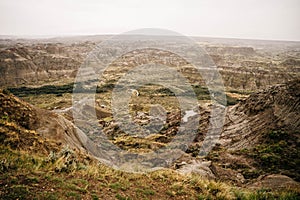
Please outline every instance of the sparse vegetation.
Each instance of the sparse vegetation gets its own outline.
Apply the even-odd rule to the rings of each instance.
[[[299,181],[300,179],[300,172],[298,168],[300,162],[299,141],[295,138],[297,138],[299,134],[297,131],[293,132],[287,132],[283,130],[271,130],[266,132],[262,137],[261,144],[257,145],[253,148],[249,149],[243,149],[237,152],[237,153],[246,155],[254,159],[258,168],[262,170],[255,170],[243,169],[243,175],[247,178],[257,178],[262,172],[269,173],[280,173],[285,174]]]
[[[114,170],[103,165],[99,165],[94,161],[90,161],[86,168],[58,171],[54,169],[57,167],[57,162],[47,162],[43,164],[48,158],[41,157],[18,152],[1,145],[0,147],[1,151],[0,157],[1,161],[6,160],[9,165],[15,167],[8,167],[6,171],[0,171],[0,178],[1,190],[0,199],[28,199],[37,198],[60,199],[80,199],[85,198],[98,199],[109,198],[113,197],[117,199],[139,199],[143,198],[158,199],[186,199],[190,198],[197,199],[277,199],[297,199],[300,194],[296,191],[277,192],[265,191],[251,191],[235,187],[218,182],[210,181],[203,179],[199,176],[195,175],[185,177],[171,170],[166,170],[156,171],[149,174],[132,174]],[[55,155],[64,155],[64,153],[69,152],[65,149]]]
[[[260,182],[262,175],[282,175],[294,184],[294,180],[300,181],[299,135],[298,126],[299,84],[295,83],[276,96],[279,86],[261,95],[253,95],[246,99],[251,94],[266,87],[298,78],[299,60],[293,59],[300,55],[290,41],[279,54],[275,51],[267,52],[265,46],[258,49],[251,47],[231,47],[226,44],[211,46],[210,41],[203,44],[216,63],[224,83],[227,102],[222,101],[222,96],[217,91],[213,94],[205,85],[205,81],[188,62],[169,52],[151,49],[134,51],[120,57],[105,70],[101,81],[96,79],[74,84],[74,78],[79,67],[86,55],[97,43],[91,42],[75,42],[67,45],[63,43],[31,43],[27,41],[23,44],[21,39],[16,46],[13,40],[7,40],[1,51],[0,57],[2,78],[0,82],[1,87],[7,87],[0,94],[0,199],[117,199],[122,200],[145,199],[274,199],[300,199],[300,188],[288,187],[281,189],[249,189],[243,188]],[[161,85],[149,84],[138,88],[139,96],[132,95],[129,106],[131,116],[136,123],[146,127],[150,117],[150,105],[159,104],[164,108],[167,118],[158,134],[154,126],[148,131],[156,133],[143,138],[138,138],[127,134],[118,127],[111,115],[111,94],[118,80],[137,64],[148,62],[167,64],[183,74],[190,83],[201,108],[201,116],[197,141],[189,146],[181,161],[173,166],[179,170],[189,165],[190,158],[198,162],[201,146],[201,141],[205,136],[209,123],[213,124],[214,120],[209,115],[211,102],[218,102],[226,106],[234,105],[240,102],[244,107],[233,107],[238,115],[227,116],[225,129],[232,130],[233,139],[229,133],[224,140],[237,144],[240,139],[239,134],[246,130],[237,128],[246,126],[254,143],[247,146],[241,143],[231,146],[233,150],[219,144],[204,159],[208,167],[205,172],[211,172],[215,180],[209,180],[198,174],[183,175],[172,169],[160,170],[145,174],[128,173],[112,169],[100,163],[85,152],[67,145],[76,143],[80,138],[75,134],[71,116],[72,96],[75,86],[76,92],[85,93],[96,92],[96,103],[101,124],[112,143],[135,155],[155,150],[166,146],[176,134],[184,113],[180,113],[180,105],[173,91]],[[63,112],[68,120],[58,115],[34,107]],[[281,108],[288,118],[295,116],[296,120],[285,118],[277,115]],[[252,126],[263,120],[261,131]],[[134,85],[134,80],[129,80],[125,83],[128,88]],[[34,105],[32,106],[16,98],[13,94]],[[284,127],[287,122],[298,123],[290,127]],[[190,93],[182,91],[179,95],[189,97]],[[99,138],[97,134],[91,133],[92,140]],[[99,84],[96,88],[83,86]],[[249,114],[253,117],[248,125]],[[138,63],[132,62],[138,57]],[[72,137],[72,142],[65,141]],[[259,118],[262,112],[264,119]],[[239,119],[245,119],[242,123]]]

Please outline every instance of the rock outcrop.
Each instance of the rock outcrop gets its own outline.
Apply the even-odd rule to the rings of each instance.
[[[45,84],[46,82],[73,81],[77,71],[89,52],[94,49],[95,43],[91,41],[87,42],[80,41],[69,44],[66,39],[62,38],[59,42],[50,41],[41,43],[24,40],[22,43],[17,43],[12,40],[7,44],[2,41],[6,46],[0,49],[0,76],[2,77],[0,81],[0,87],[14,87]],[[256,48],[248,45],[242,46],[208,43],[203,46],[215,63],[219,70],[226,88],[242,91],[256,91],[275,84],[279,84],[299,77],[300,68],[299,60],[294,57],[298,51],[296,47],[282,50],[284,52],[277,55],[271,49],[266,49]],[[186,75],[192,83],[199,83],[200,76],[195,76],[195,69],[191,67],[186,67],[187,63],[185,60],[170,52],[146,49],[138,51],[129,52],[113,63],[114,66],[108,69],[107,73],[110,80],[116,80],[130,67],[151,62],[170,65],[169,66],[180,67],[179,71]],[[273,55],[270,58],[269,54]]]
[[[221,136],[221,145],[230,147],[232,149],[237,149],[246,148],[252,146],[260,141],[260,136],[266,131],[283,129],[287,131],[292,131],[299,130],[300,126],[300,80],[297,80],[284,84],[273,86],[263,91],[250,95],[250,97],[236,105],[227,109],[227,117],[224,129]]]
[[[300,163],[300,131],[300,80],[296,80],[284,84],[273,86],[263,91],[250,95],[250,97],[236,105],[228,108],[224,127],[219,141],[219,145],[215,147],[208,157],[212,162],[212,168],[216,176],[221,179],[233,181],[237,184],[253,182],[261,175],[278,174],[282,174],[290,177],[297,181],[300,181],[300,171],[298,167]],[[275,181],[276,184],[272,186],[272,178],[267,181],[259,181],[263,184],[274,187],[278,186],[278,180]],[[243,177],[238,180],[232,177]],[[230,171],[231,175],[227,176]]]
[[[208,52],[210,52],[214,54],[227,54],[231,55],[235,54],[247,56],[253,56],[255,54],[255,50],[251,47],[241,47],[235,46],[227,47],[213,46],[209,46],[205,48]]]
[[[14,149],[23,150],[29,150],[40,153],[49,153],[49,150],[59,149],[63,146],[69,146],[78,150],[83,151],[90,150],[88,144],[88,138],[69,121],[60,115],[52,112],[36,108],[25,102],[11,95],[1,91],[0,94],[0,122],[1,144],[7,145]]]
[[[27,85],[36,85],[51,81],[56,81],[64,79],[73,79],[76,75],[76,73],[82,62],[85,55],[93,45],[84,44],[70,46],[59,44],[36,44],[28,46],[23,45],[21,46],[11,47],[0,50],[0,73],[1,77],[0,82],[0,87]]]
[[[223,181],[229,181],[236,185],[251,187],[262,187],[274,189],[293,187],[299,187],[300,175],[299,165],[300,161],[300,80],[296,80],[287,83],[273,86],[265,90],[253,94],[248,98],[241,102],[233,106],[227,107],[226,119],[219,140],[210,153],[204,158],[200,159],[196,157],[186,160],[177,164],[179,172],[188,173],[192,172],[198,173],[204,177],[217,179]],[[197,155],[201,147],[201,141],[196,141],[195,147],[199,144],[192,154]],[[200,125],[205,124],[205,121],[200,121]],[[203,134],[199,133],[203,141]]]

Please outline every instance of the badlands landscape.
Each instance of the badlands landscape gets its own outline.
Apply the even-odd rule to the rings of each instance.
[[[96,36],[60,37],[44,39],[36,39],[4,38],[0,39],[0,193],[0,199],[200,199],[300,199],[300,193],[300,42],[229,39],[193,37],[194,43],[203,49],[204,57],[202,73],[186,59],[180,57],[180,53],[190,53],[186,47],[176,47],[177,44],[159,43],[180,50],[177,54],[162,49],[148,48],[134,50],[118,57],[106,68],[101,77],[86,76],[87,80],[77,78],[81,68],[88,67],[90,57],[97,48],[103,47],[103,52],[113,57],[119,53],[118,49],[100,44],[113,36]],[[162,74],[167,76],[168,72],[158,70],[153,74],[147,70],[133,71],[134,67],[151,63],[157,66],[166,65],[172,70],[179,73],[187,80],[196,99],[196,106],[182,110],[178,97],[185,99],[186,106],[192,104],[191,95],[179,85],[171,89],[159,81]],[[129,97],[128,108],[129,118],[134,124],[147,130],[146,136],[140,137],[140,129],[133,130],[137,135],[127,133],[114,117],[124,118],[122,104],[113,104],[126,96],[112,97],[119,88],[123,89]],[[154,159],[147,157],[148,153],[168,149],[170,142],[176,146],[174,157],[158,157]],[[188,138],[189,144],[181,145],[190,132],[190,127],[196,127],[195,134]],[[118,147],[123,153],[114,158],[112,147]],[[136,84],[139,79],[153,80],[150,84],[140,85]],[[127,73],[138,74],[139,78],[122,79]],[[91,126],[83,120],[81,116],[94,118]],[[93,91],[93,102],[82,98]],[[216,121],[222,122],[220,127],[211,129]],[[210,73],[211,68],[218,74],[219,80]],[[217,130],[218,134],[208,135]],[[137,43],[144,39],[140,38]]]

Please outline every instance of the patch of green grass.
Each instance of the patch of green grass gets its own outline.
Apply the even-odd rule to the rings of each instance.
[[[130,198],[125,196],[119,195],[121,194],[116,194],[116,196],[115,197],[119,200],[130,200]]]
[[[209,183],[207,187],[209,191],[209,193],[213,195],[214,196],[215,196],[221,191],[217,184],[213,183]]]
[[[99,200],[99,197],[95,194],[91,194],[92,200]]]
[[[86,180],[78,178],[74,179],[70,182],[77,185],[81,185],[87,187],[89,184],[90,183]]]
[[[278,197],[279,200],[298,200],[300,199],[300,195],[298,192],[298,194],[294,192],[283,192],[279,194]]]
[[[290,138],[291,136],[290,134],[284,131],[280,130],[272,130],[274,131],[270,131],[265,134],[265,138],[269,139],[270,143],[277,142]]]
[[[175,195],[185,195],[186,193],[186,191],[184,185],[181,183],[176,183],[171,186],[172,190],[177,194]]]
[[[62,85],[57,85],[59,86],[53,85],[47,85],[39,87],[25,87],[11,88],[7,88],[8,91],[15,95],[19,97],[23,97],[31,95],[53,94],[60,95],[67,93],[72,93],[73,91],[73,89],[74,83],[68,83],[70,84]]]
[[[54,176],[56,177],[50,178],[51,181],[57,184],[64,183],[64,179],[60,177],[58,177]],[[51,177],[52,177],[52,176],[51,175]]]
[[[127,187],[126,187],[120,183],[113,183],[109,185],[110,188],[116,190],[120,190],[124,191],[127,190]]]
[[[139,193],[144,194],[142,195],[150,196],[155,194],[155,190],[154,192],[153,190],[148,188],[143,188],[145,189],[138,188],[136,191]]]
[[[228,95],[226,95],[227,104],[228,106],[237,104],[239,101],[239,100]]]
[[[57,193],[56,193],[47,192],[43,193],[40,195],[41,199],[53,200],[57,200],[60,199]]]
[[[6,190],[4,194],[3,192],[0,196],[0,199],[29,199],[30,192],[27,186],[25,185],[15,185],[11,187],[10,186],[9,190]]]
[[[212,200],[213,199],[211,195],[208,195],[200,194],[197,196],[197,200]]]
[[[246,195],[243,191],[239,190],[235,190],[233,191],[235,199],[238,200],[245,200],[246,199]]]
[[[25,182],[33,184],[39,183],[40,181],[38,177],[28,176],[27,178],[26,176]]]
[[[264,189],[260,189],[253,193],[248,196],[249,199],[260,200],[271,199],[275,199],[273,194]]]
[[[68,184],[64,187],[66,188],[73,191],[77,191],[83,193],[87,193],[87,189],[86,188],[82,188],[76,185],[72,184]]]
[[[69,197],[71,197],[77,200],[81,200],[81,195],[75,192],[71,191],[72,192],[67,192],[66,196]]]
[[[10,119],[8,115],[2,115],[0,119],[0,120],[5,121],[10,121]]]
[[[259,170],[255,171],[244,169],[246,170],[241,171],[245,178],[256,178],[264,172],[271,173],[280,173],[285,174],[293,178],[298,182],[300,179],[300,171],[296,169],[300,166],[300,149],[298,148],[300,145],[297,139],[298,132],[288,132],[281,130],[274,130],[272,131],[268,131],[263,134],[260,144],[251,149],[242,149],[236,153],[246,155],[254,159]]]

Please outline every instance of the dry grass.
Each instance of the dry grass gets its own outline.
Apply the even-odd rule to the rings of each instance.
[[[188,176],[184,176],[170,169],[160,170],[145,174],[137,174],[118,171],[99,163],[83,154],[79,154],[70,150],[66,147],[54,155],[50,155],[46,157],[37,156],[23,152],[11,150],[4,146],[0,146],[0,158],[1,162],[0,167],[0,185],[1,183],[0,196],[1,199],[31,199],[35,197],[38,199],[50,198],[51,199],[260,199],[260,197],[269,197],[265,199],[271,199],[289,197],[289,199],[296,199],[298,194],[294,191],[277,192],[263,191],[251,191],[231,186],[225,183],[204,179],[198,175],[194,174]],[[61,168],[66,165],[64,170],[56,170]],[[65,165],[72,160],[73,164]]]

